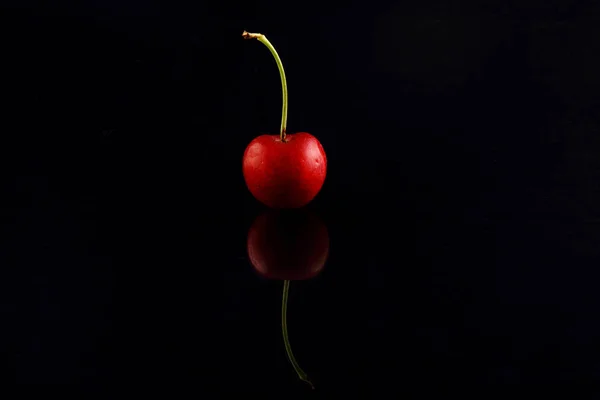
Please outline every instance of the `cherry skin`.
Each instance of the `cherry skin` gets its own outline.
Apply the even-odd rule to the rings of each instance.
[[[247,245],[248,256],[255,270],[262,276],[269,279],[284,280],[303,280],[310,279],[318,275],[324,267],[329,253],[329,235],[325,224],[314,214],[303,209],[301,210],[270,210],[257,217],[248,232]]]
[[[246,148],[243,158],[243,174],[248,188],[255,198],[267,206],[274,208],[299,208],[312,201],[324,185],[327,169],[327,160],[325,152],[320,142],[311,134],[304,132],[293,134],[287,134],[282,142],[280,135],[262,135],[254,139]]]

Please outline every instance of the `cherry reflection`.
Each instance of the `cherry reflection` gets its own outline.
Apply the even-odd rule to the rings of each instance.
[[[248,233],[247,247],[249,259],[257,272],[265,278],[279,280],[304,280],[312,278],[319,274],[324,267],[329,251],[329,235],[325,225],[315,214],[303,209],[298,210],[269,210],[256,218]]]
[[[290,281],[311,279],[318,275],[324,267],[329,253],[329,235],[326,226],[316,215],[305,209],[295,210],[270,210],[257,217],[248,232],[247,247],[248,255],[252,265],[259,275],[269,279],[284,281],[281,313],[283,338],[288,358],[300,379],[306,382],[314,389],[312,382],[301,368],[295,358],[290,345],[287,324],[287,306],[289,294]]]

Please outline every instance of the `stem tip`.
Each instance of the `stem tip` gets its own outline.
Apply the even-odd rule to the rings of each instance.
[[[313,384],[308,378],[301,379],[304,381],[309,385],[310,385],[311,389],[314,390],[315,390],[315,388]]]
[[[246,31],[244,31],[242,35],[243,38],[246,39],[257,39],[263,36],[265,36],[259,33],[250,33]]]

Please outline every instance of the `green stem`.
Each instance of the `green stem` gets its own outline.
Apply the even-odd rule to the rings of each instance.
[[[286,132],[287,120],[288,104],[287,83],[282,62],[277,52],[274,47],[264,35],[259,33],[251,33],[244,31],[242,35],[244,39],[257,39],[267,47],[271,52],[275,59],[280,75],[282,86],[282,114],[280,132],[280,138],[282,142],[286,142]]]
[[[294,369],[298,375],[301,380],[307,382],[313,390],[314,388],[312,383],[309,379],[306,373],[301,369],[292,352],[290,343],[289,342],[287,327],[287,306],[289,290],[290,281],[285,279],[284,284],[283,292],[282,309],[282,327],[284,342],[287,354],[290,361]]]

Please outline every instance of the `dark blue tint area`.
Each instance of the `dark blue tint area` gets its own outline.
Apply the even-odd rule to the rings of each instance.
[[[499,385],[587,384],[600,380],[598,307],[600,139],[599,6],[591,2],[550,1],[516,2],[358,2],[248,3],[85,0],[77,2],[4,1],[0,14],[3,107],[0,152],[0,382],[6,385],[69,384],[93,391],[131,389],[144,395],[165,389],[215,397],[258,393],[288,397],[341,396],[418,398],[491,391]],[[273,213],[254,199],[245,186],[240,162],[245,148],[256,135],[278,133],[282,92],[275,62],[263,44],[241,39],[243,30],[266,33],[284,62],[289,88],[288,133],[308,131],[320,140],[328,157],[328,174],[320,194],[302,211]],[[291,277],[287,302],[287,334],[295,359],[317,389],[301,381],[288,358],[282,332],[282,302],[285,277]]]

